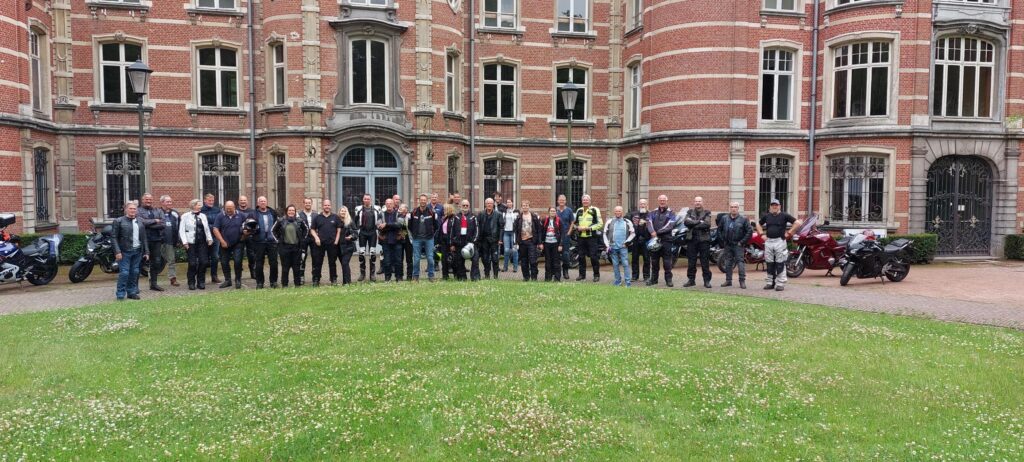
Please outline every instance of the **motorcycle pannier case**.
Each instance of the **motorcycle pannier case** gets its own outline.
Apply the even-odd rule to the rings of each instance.
[[[16,220],[15,214],[11,213],[0,213],[0,229],[14,224]]]

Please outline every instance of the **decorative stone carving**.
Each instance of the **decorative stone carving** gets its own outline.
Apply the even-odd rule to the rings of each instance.
[[[979,30],[979,25],[970,23],[969,24],[965,24],[958,27],[958,31],[962,34],[969,35],[974,35],[978,34]]]
[[[457,13],[460,11],[461,7],[461,0],[447,0],[448,5],[452,9],[453,13]]]

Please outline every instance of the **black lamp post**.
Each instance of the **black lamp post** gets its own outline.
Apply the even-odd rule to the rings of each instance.
[[[568,126],[567,132],[568,162],[568,170],[567,174],[568,182],[568,196],[570,200],[575,198],[573,189],[574,181],[574,154],[572,148],[572,130],[573,112],[577,99],[578,95],[577,91],[578,87],[573,83],[569,81],[562,89],[561,96],[564,108],[567,114]],[[577,207],[581,204],[570,204],[570,207]]]
[[[144,127],[144,114],[143,101],[144,97],[148,92],[149,78],[153,71],[150,67],[139,60],[127,67],[128,79],[132,87],[133,93],[137,96],[138,102],[139,136],[139,142],[140,164],[139,169],[143,187],[145,190],[145,168]]]

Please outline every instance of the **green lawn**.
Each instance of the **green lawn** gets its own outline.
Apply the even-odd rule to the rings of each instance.
[[[599,460],[980,460],[1024,460],[1024,332],[676,290],[622,289],[601,285],[490,282],[387,285],[224,293],[0,317],[0,460],[140,459],[345,460],[488,460],[513,458]]]

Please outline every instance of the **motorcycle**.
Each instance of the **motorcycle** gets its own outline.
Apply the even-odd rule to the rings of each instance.
[[[104,273],[115,274],[119,272],[119,263],[116,259],[113,246],[112,225],[105,225],[101,228],[97,225],[98,230],[90,234],[86,246],[85,254],[78,259],[71,267],[69,273],[69,278],[72,283],[79,283],[87,279],[97,263]]]
[[[874,239],[874,234],[869,231],[852,238],[840,263],[843,270],[840,282],[841,286],[846,286],[851,278],[855,276],[860,279],[885,278],[893,282],[899,282],[905,279],[910,269],[910,247],[914,241],[906,239],[898,239],[883,247],[879,242]]]
[[[26,280],[37,286],[46,285],[54,279],[58,270],[58,257],[59,247],[63,239],[62,234],[55,234],[37,239],[33,244],[19,248],[20,238],[16,235],[10,234],[3,230],[16,222],[15,214],[8,213],[0,214],[0,283],[20,282]]]
[[[819,270],[827,270],[826,276],[831,276],[834,269],[838,267],[839,263],[846,251],[846,245],[851,238],[844,238],[838,241],[829,233],[818,230],[817,223],[819,218],[818,214],[812,214],[794,234],[793,240],[797,246],[791,253],[786,269],[788,278],[798,278],[806,269]],[[827,219],[823,224],[828,225]]]
[[[753,265],[756,271],[765,263],[765,240],[764,236],[754,231],[744,250],[744,262],[748,265]],[[727,261],[730,257],[724,253],[724,248],[717,251],[717,266],[722,273],[726,273],[726,267]]]

